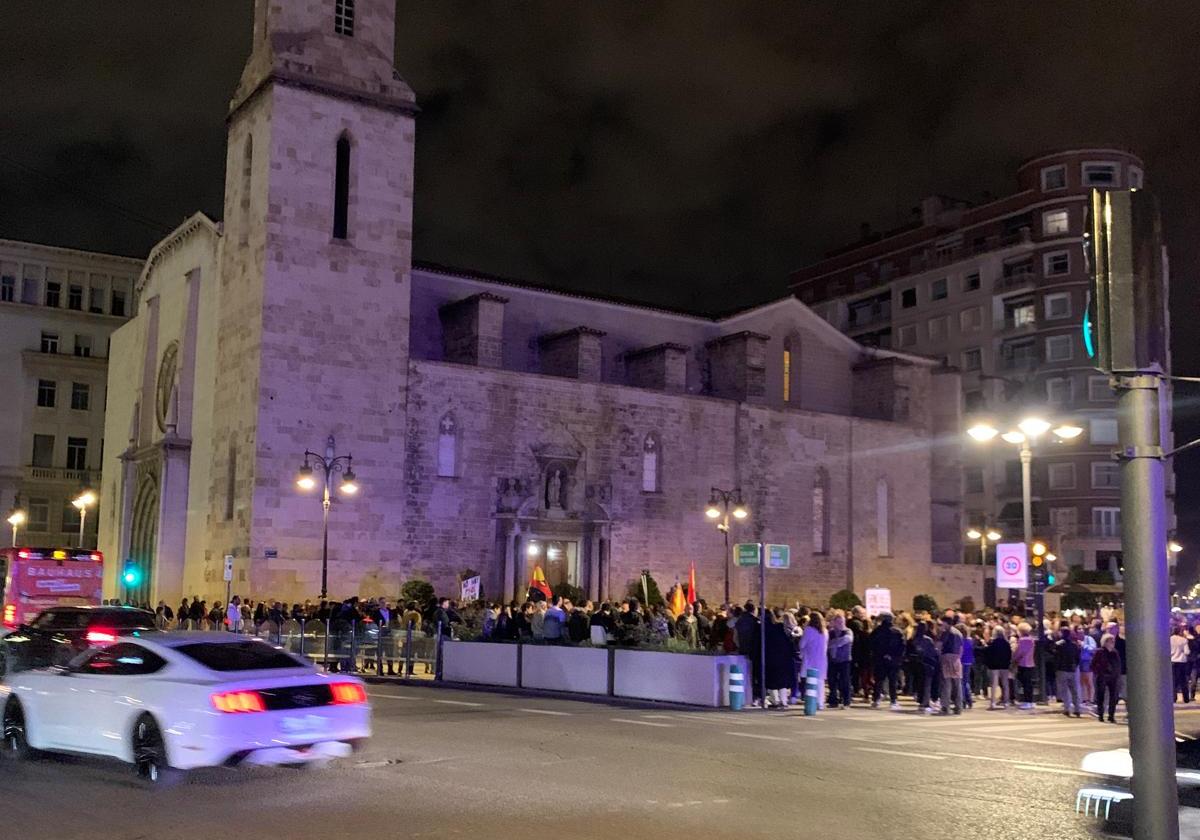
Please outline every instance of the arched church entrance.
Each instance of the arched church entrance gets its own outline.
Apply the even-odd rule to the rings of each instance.
[[[150,604],[153,582],[152,578],[154,566],[158,534],[157,526],[159,515],[159,483],[150,475],[144,475],[140,480],[133,505],[129,556],[127,560],[138,572],[136,584],[127,585],[124,580],[120,580],[122,599],[135,604]]]

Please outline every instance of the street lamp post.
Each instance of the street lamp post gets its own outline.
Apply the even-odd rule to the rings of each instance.
[[[1003,442],[1019,447],[1022,481],[1023,538],[1027,547],[1033,542],[1031,469],[1033,456],[1033,444],[1049,431],[1057,440],[1064,441],[1077,438],[1084,431],[1080,426],[1064,422],[1057,425],[1037,416],[1025,416],[1016,426],[1003,432],[988,423],[980,422],[969,428],[966,434],[979,443],[986,443],[999,436]],[[1044,701],[1046,697],[1044,656],[1045,652],[1044,611],[1044,596],[1039,595],[1035,598],[1036,616],[1037,659],[1039,678],[1039,701]]]
[[[76,498],[72,500],[72,505],[80,512],[80,518],[78,546],[81,550],[84,546],[85,526],[87,509],[92,506],[97,502],[97,495],[91,490],[85,489]]]
[[[730,516],[739,521],[746,519],[750,513],[742,501],[740,486],[729,490],[713,487],[705,513],[710,520],[716,521],[717,527],[724,535],[724,602],[727,606],[730,602],[730,567],[731,563],[729,537],[731,523]]]
[[[987,566],[987,551],[989,542],[998,542],[1002,537],[1001,533],[994,528],[982,528],[970,527],[966,533],[967,538],[973,540],[978,540],[981,551],[981,565]]]
[[[16,548],[18,537],[18,528],[26,522],[26,515],[24,511],[18,508],[14,508],[6,519],[12,530],[12,546]]]
[[[333,498],[330,492],[330,484],[333,476],[340,473],[342,477],[339,489],[344,495],[353,496],[358,492],[358,485],[352,467],[352,455],[335,455],[335,439],[331,434],[328,439],[324,456],[306,449],[304,456],[304,463],[298,472],[296,482],[298,487],[304,491],[312,490],[316,485],[316,476],[314,467],[320,467],[323,487],[322,507],[323,512],[322,562],[320,599],[327,598],[328,550],[328,531],[329,513]]]

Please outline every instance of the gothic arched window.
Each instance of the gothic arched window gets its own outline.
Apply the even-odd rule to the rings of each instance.
[[[812,551],[816,554],[826,554],[829,550],[829,510],[828,506],[829,486],[829,479],[828,472],[822,467],[818,467],[814,476],[812,491]]]
[[[344,134],[337,140],[336,151],[334,206],[333,223],[333,238],[338,239],[348,239],[348,208],[350,197],[351,152],[351,142],[349,137]]]
[[[459,432],[457,422],[453,413],[447,413],[440,419],[438,431],[437,460],[437,476],[442,477],[458,477]]]
[[[891,512],[890,508],[891,496],[889,484],[886,478],[877,479],[876,496],[877,530],[877,552],[880,557],[892,557],[891,534]]]
[[[251,187],[253,162],[253,137],[249,133],[245,140],[242,163],[240,208],[241,212],[240,227],[240,241],[244,246],[248,241],[250,222]]]
[[[659,437],[656,433],[651,432],[644,438],[642,457],[642,488],[644,492],[661,492],[661,449]]]

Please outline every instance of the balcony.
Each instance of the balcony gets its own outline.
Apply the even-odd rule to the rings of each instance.
[[[1032,290],[1036,282],[1036,273],[1031,266],[1026,269],[1008,271],[1006,267],[1004,274],[994,282],[993,289],[994,294],[1005,294],[1020,291]]]
[[[1031,334],[1037,330],[1037,325],[1035,320],[1027,320],[1020,322],[1016,321],[1011,318],[1004,318],[994,322],[993,328],[995,333],[1001,336],[1007,337]]]
[[[24,478],[26,482],[53,483],[66,483],[78,486],[94,486],[100,479],[100,472],[93,470],[81,470],[49,467],[27,466],[24,471]]]

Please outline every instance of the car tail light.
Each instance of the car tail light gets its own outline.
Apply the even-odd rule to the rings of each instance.
[[[11,627],[16,625],[15,604],[10,604],[4,605],[3,618],[3,625]]]
[[[353,704],[357,704],[366,702],[366,693],[361,685],[354,683],[335,683],[331,685],[332,703],[336,705]]]
[[[266,711],[266,706],[262,695],[255,691],[233,691],[219,693],[212,695],[211,699],[214,706],[218,711],[229,713],[260,712]]]
[[[105,644],[115,642],[117,638],[115,632],[108,630],[95,629],[87,631],[86,638],[87,642],[91,644]]]

